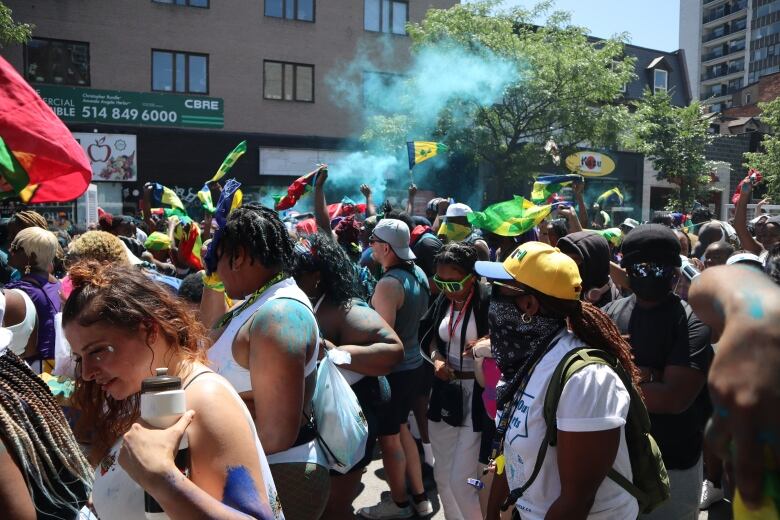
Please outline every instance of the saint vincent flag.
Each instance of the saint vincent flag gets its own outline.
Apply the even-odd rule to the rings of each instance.
[[[188,266],[198,271],[203,269],[203,263],[201,257],[202,241],[201,237],[200,226],[194,221],[188,219],[182,221],[177,227],[174,232],[174,237],[178,243],[179,253]]]
[[[622,206],[623,202],[623,196],[619,189],[616,187],[611,189],[604,192],[597,198],[596,203],[602,208],[609,206]]]
[[[0,198],[18,196],[25,202],[39,203],[46,202],[62,202],[74,200],[85,192],[92,178],[91,165],[82,148],[65,125],[9,63],[0,57],[0,177]]]
[[[215,214],[216,208],[213,203],[212,195],[207,182],[197,194],[197,196],[201,203],[203,210],[211,214]],[[231,211],[242,204],[242,193],[240,189],[234,194],[233,201],[233,206],[231,207]]]
[[[206,184],[218,181],[224,177],[236,162],[247,150],[247,145],[246,141],[242,141],[228,154],[212,178]]]
[[[288,209],[294,206],[298,201],[302,197],[312,190],[315,182],[316,176],[319,170],[315,170],[295,180],[288,188],[286,195],[274,196],[275,204],[274,209],[280,211]]]
[[[481,212],[473,212],[467,215],[468,220],[473,226],[498,235],[509,237],[518,236],[530,230],[548,216],[551,210],[552,205],[537,206],[522,197],[515,195],[512,200],[493,204]]]
[[[417,164],[437,155],[448,151],[448,147],[442,143],[418,141],[409,141],[407,144],[409,159],[409,168],[410,170]]]
[[[541,204],[549,201],[550,198],[564,187],[569,185],[576,181],[581,181],[583,176],[571,174],[565,175],[548,175],[537,177],[534,183],[531,195],[531,201],[536,204]]]
[[[166,207],[181,210],[186,216],[186,211],[184,205],[178,196],[173,190],[158,183],[152,183],[151,202],[154,207]]]

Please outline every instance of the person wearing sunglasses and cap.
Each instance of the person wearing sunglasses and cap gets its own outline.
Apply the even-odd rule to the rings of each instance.
[[[421,344],[434,366],[435,375],[428,413],[428,427],[435,460],[433,471],[440,499],[446,519],[482,519],[478,490],[467,483],[467,479],[479,478],[479,459],[483,429],[489,421],[482,399],[483,388],[475,379],[475,359],[470,354],[470,345],[488,334],[489,287],[480,283],[474,269],[479,253],[475,246],[463,243],[451,242],[443,246],[435,258],[436,271],[433,280],[439,290],[439,295],[421,322]]]
[[[402,220],[387,218],[378,223],[369,239],[374,260],[381,265],[383,272],[369,303],[385,321],[392,327],[403,343],[404,358],[387,377],[391,392],[390,401],[377,408],[379,441],[391,497],[391,501],[360,509],[357,513],[368,519],[409,518],[416,513],[421,516],[429,515],[434,511],[424,489],[419,455],[416,450],[405,450],[402,441],[413,441],[406,424],[416,394],[418,369],[423,362],[418,335],[421,318],[427,310],[429,298],[428,280],[422,269],[414,264],[415,256],[410,247],[410,230]],[[408,474],[413,501],[408,501],[406,479]]]
[[[621,519],[637,518],[638,500],[607,476],[611,468],[631,479],[632,469],[624,430],[631,398],[616,369],[603,364],[585,366],[572,375],[563,386],[556,412],[557,443],[541,455],[540,446],[547,436],[547,425],[544,417],[545,395],[557,366],[572,350],[585,346],[603,350],[613,355],[621,368],[634,382],[638,381],[639,373],[631,358],[630,347],[609,318],[590,302],[580,300],[582,282],[576,263],[558,249],[539,242],[529,242],[518,247],[503,263],[477,262],[475,267],[478,274],[492,280],[493,288],[488,316],[492,349],[502,373],[502,382],[498,389],[499,418],[493,460],[503,451],[504,471],[494,479],[487,519],[499,518],[497,505],[509,494],[508,504],[516,506],[515,518],[527,520],[588,518]],[[535,468],[540,456],[544,456],[537,474]]]
[[[645,224],[634,229],[623,241],[621,266],[627,271],[630,288],[634,294],[611,303],[603,309],[616,323],[622,334],[628,335],[634,356],[642,374],[641,387],[652,424],[651,432],[658,444],[669,475],[671,491],[670,499],[649,514],[640,518],[697,520],[703,475],[702,452],[704,426],[710,407],[705,385],[708,370],[714,354],[710,341],[710,329],[697,318],[688,304],[673,293],[675,274],[681,263],[679,241],[672,230],[661,224]]]

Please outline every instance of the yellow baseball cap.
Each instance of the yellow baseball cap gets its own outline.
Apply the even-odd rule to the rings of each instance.
[[[503,263],[479,261],[474,265],[477,273],[490,279],[503,280],[514,280],[543,294],[563,300],[579,300],[582,287],[582,282],[577,264],[568,256],[559,250],[541,242],[527,242],[516,248]]]

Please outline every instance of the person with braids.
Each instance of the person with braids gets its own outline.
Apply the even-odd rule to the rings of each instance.
[[[341,246],[328,236],[318,233],[296,243],[294,276],[298,284],[312,301],[325,348],[346,351],[351,355],[351,364],[338,366],[354,390],[367,421],[369,430],[364,458],[343,475],[331,470],[331,493],[322,519],[340,520],[353,517],[351,503],[357,497],[363,470],[372,460],[378,425],[376,408],[381,399],[384,381],[376,377],[387,375],[403,358],[403,344],[391,327],[363,299],[357,269]]]
[[[206,258],[208,270],[217,273],[229,298],[244,301],[219,318],[214,328],[217,339],[207,354],[214,369],[228,380],[241,395],[254,415],[260,438],[266,451],[285,514],[296,520],[319,519],[328,500],[330,480],[325,455],[318,442],[311,405],[316,379],[319,339],[319,330],[309,299],[290,275],[293,256],[293,242],[276,212],[257,204],[246,204],[233,210],[212,240]],[[225,308],[224,294],[203,295]],[[228,182],[218,205],[218,215],[230,186]]]
[[[28,228],[35,227],[47,230],[48,228],[48,224],[45,218],[40,214],[31,210],[27,210],[14,213],[9,220],[7,226],[7,234],[9,243],[12,243],[18,233],[22,230]]]
[[[103,519],[133,520],[145,518],[144,491],[153,497],[171,519],[212,518],[254,518],[269,520],[284,518],[278,503],[272,477],[251,416],[238,395],[228,382],[208,369],[202,344],[205,339],[205,330],[195,319],[186,304],[132,266],[111,265],[92,260],[79,263],[69,269],[73,290],[63,309],[63,327],[76,359],[78,376],[72,400],[80,412],[75,427],[76,432],[89,446],[89,459],[96,467],[92,498],[96,514]],[[139,423],[139,400],[143,380],[156,374],[156,368],[167,368],[167,374],[181,379],[188,411],[170,428],[155,431]],[[189,462],[184,474],[173,461],[185,428],[189,444]]]
[[[65,520],[78,518],[80,509],[87,503],[92,483],[92,471],[73,434],[57,402],[48,389],[46,383],[35,374],[26,363],[9,349],[12,334],[8,329],[0,328],[0,508],[4,517],[16,520]],[[0,322],[3,318],[4,298],[0,293]]]
[[[606,364],[588,365],[577,372],[564,384],[556,412],[557,444],[548,448],[537,476],[519,497],[516,491],[529,481],[547,431],[544,415],[544,396],[556,367],[572,350],[585,345],[611,353],[636,383],[640,375],[632,360],[630,347],[608,317],[591,303],[580,300],[582,283],[576,263],[558,249],[539,242],[529,242],[518,247],[503,263],[477,262],[475,268],[478,274],[492,280],[493,289],[489,312],[491,347],[502,373],[503,384],[498,388],[497,399],[501,416],[498,429],[506,465],[506,470],[493,481],[487,519],[499,519],[498,505],[511,488],[510,500],[525,520],[558,520],[578,518],[623,519],[636,518],[639,507],[635,498],[606,475],[612,467],[628,479],[632,479],[632,469],[624,431],[630,403],[630,395],[616,371]]]
[[[461,242],[448,242],[435,257],[435,274],[432,279],[441,292],[421,322],[422,348],[429,354],[433,363],[435,379],[428,411],[428,427],[435,460],[433,471],[441,503],[447,519],[473,520],[482,518],[477,489],[467,484],[467,478],[478,478],[482,433],[489,421],[482,398],[483,387],[475,380],[476,362],[470,354],[470,346],[480,338],[488,334],[488,314],[490,291],[486,285],[479,283],[474,267],[480,253],[474,245]]]
[[[636,227],[623,241],[621,266],[626,270],[633,295],[612,302],[603,309],[615,322],[621,332],[629,337],[633,353],[642,373],[641,387],[652,426],[651,432],[661,451],[670,481],[670,499],[649,514],[640,518],[661,519],[697,520],[700,503],[703,477],[702,449],[704,428],[711,408],[705,383],[714,352],[710,342],[710,329],[700,321],[688,304],[672,292],[675,273],[681,264],[679,240],[668,227],[658,224],[647,224]]]
[[[9,263],[23,274],[20,280],[6,284],[5,289],[18,289],[26,293],[34,305],[37,316],[37,334],[32,335],[23,356],[36,373],[51,372],[54,368],[56,325],[56,316],[61,307],[60,282],[50,275],[59,245],[54,233],[38,227],[28,227],[17,233],[10,247]]]

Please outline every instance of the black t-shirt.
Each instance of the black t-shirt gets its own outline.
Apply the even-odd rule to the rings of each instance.
[[[636,306],[636,297],[632,296],[614,301],[603,309],[617,324],[622,334],[628,334],[637,365],[662,371],[668,365],[690,367],[706,374],[715,354],[710,343],[711,330],[697,318],[688,304],[671,294],[666,302],[650,310]],[[704,422],[709,414],[709,399],[706,385],[691,406],[681,414],[650,414],[651,432],[659,446],[667,469],[687,469],[695,465],[702,452]]]
[[[435,273],[435,263],[434,259],[436,255],[442,247],[442,243],[437,237],[430,233],[426,233],[419,238],[412,248],[412,250],[416,257],[415,263],[423,270],[427,277],[432,277]]]

